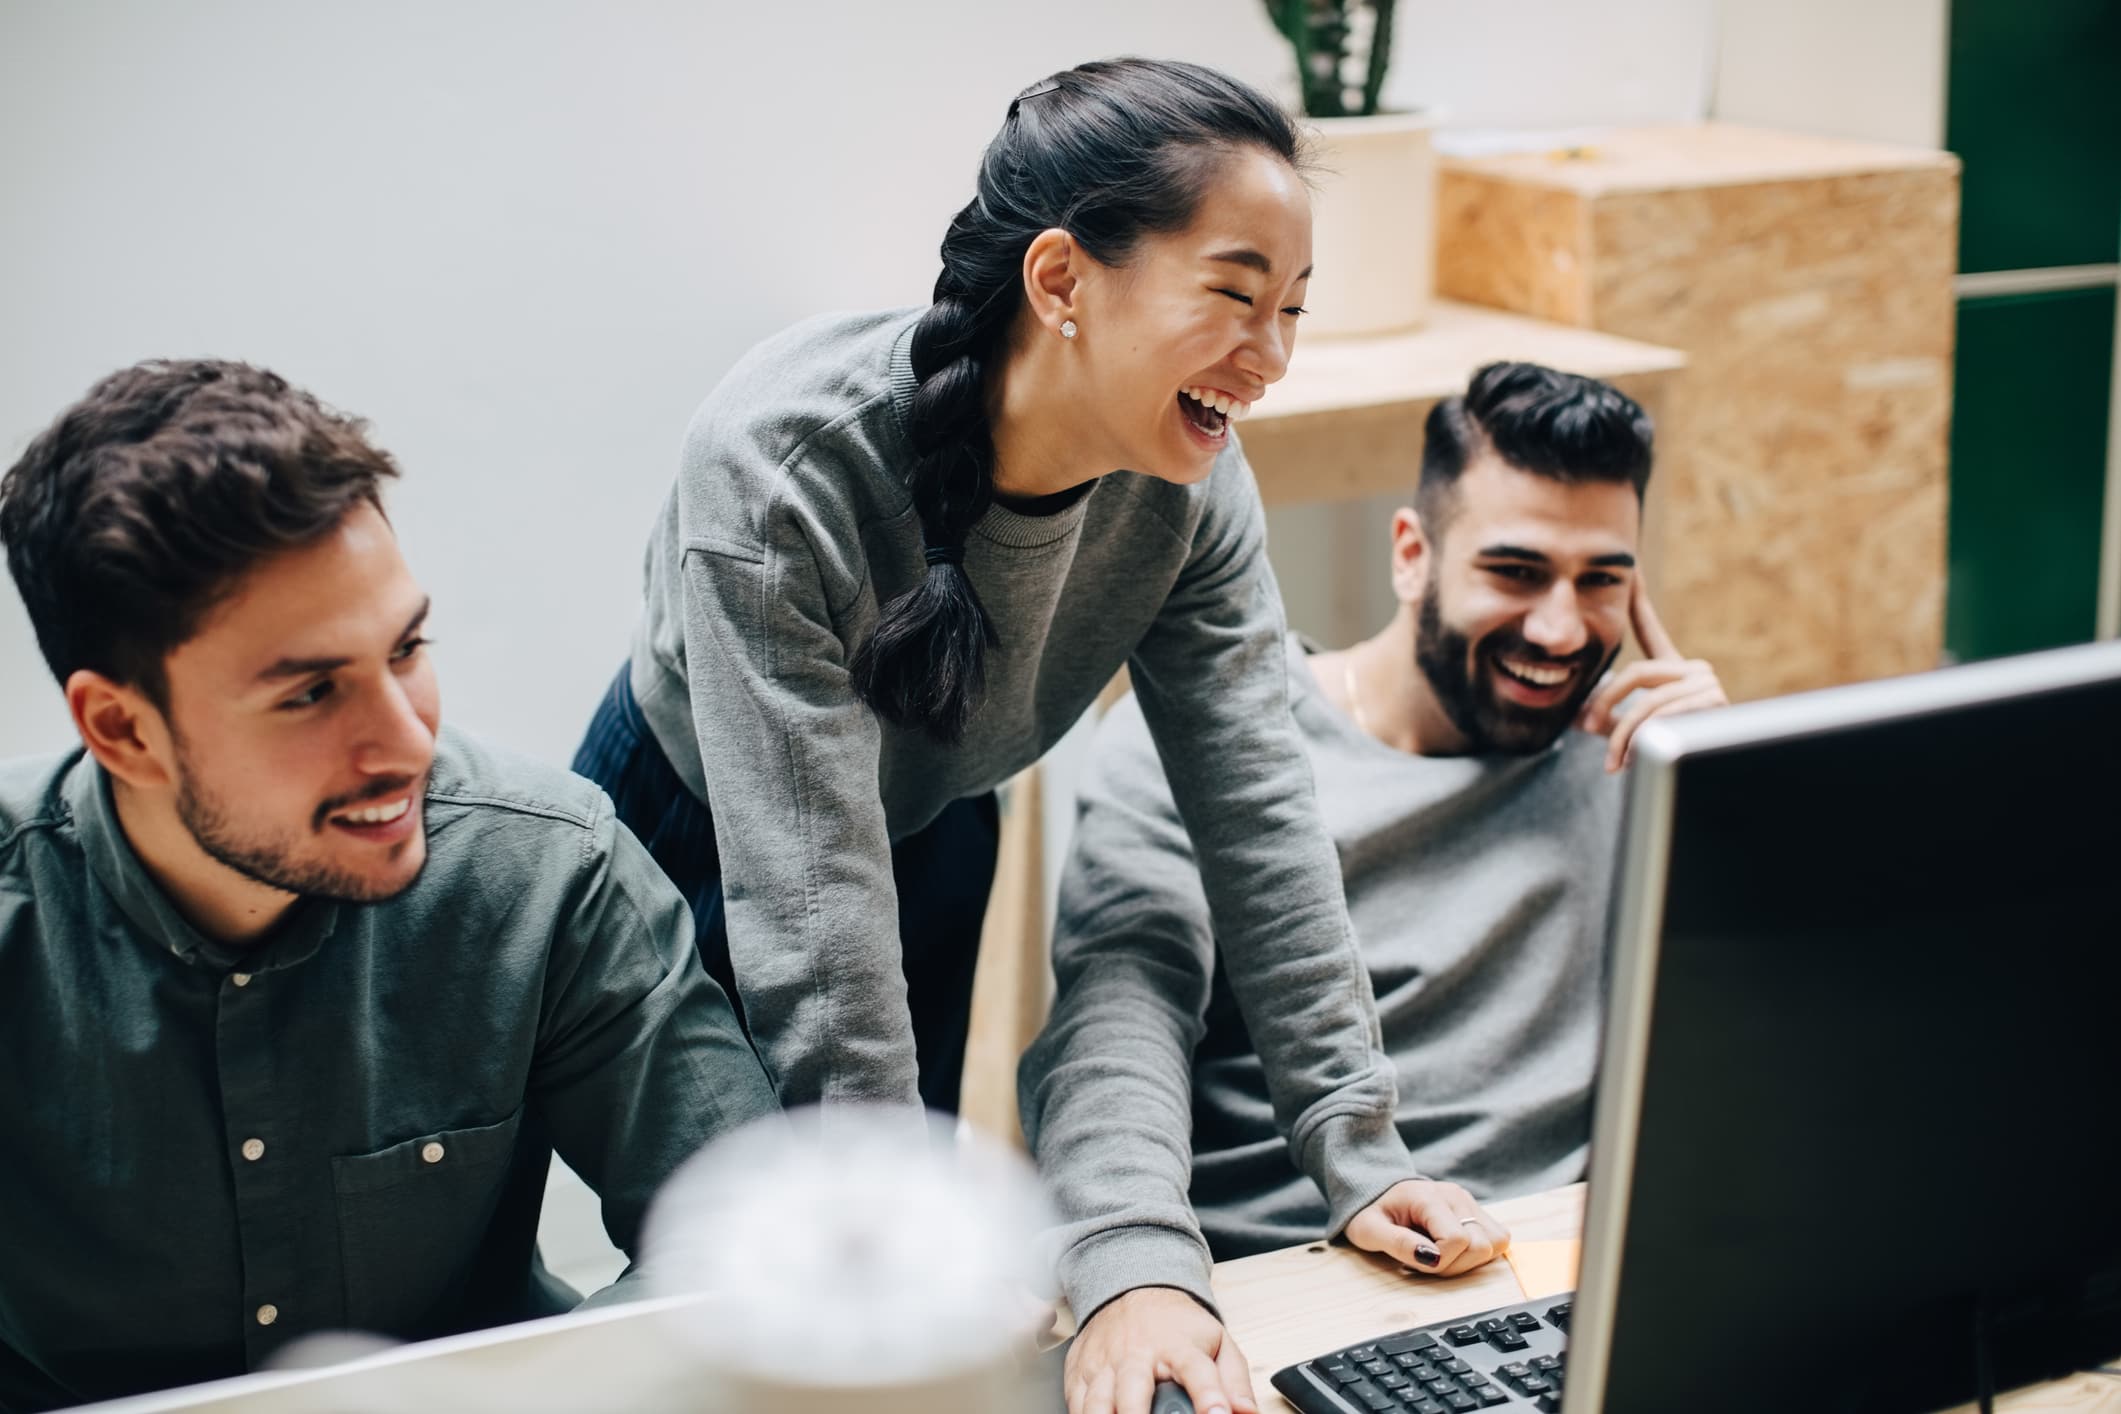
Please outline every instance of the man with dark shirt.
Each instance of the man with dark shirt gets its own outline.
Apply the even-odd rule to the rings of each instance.
[[[611,1239],[631,1253],[650,1194],[704,1140],[776,1107],[772,1090],[719,989],[699,967],[685,904],[593,785],[444,730],[425,632],[430,609],[381,510],[380,485],[396,471],[361,428],[273,375],[238,363],[147,363],[106,378],[35,441],[0,483],[0,540],[83,744],[63,757],[0,763],[0,1119],[11,1157],[0,1169],[0,1408],[34,1409],[246,1372],[298,1334],[347,1327],[411,1339],[561,1311],[580,1300],[537,1262],[534,1235],[553,1149],[599,1191]]]

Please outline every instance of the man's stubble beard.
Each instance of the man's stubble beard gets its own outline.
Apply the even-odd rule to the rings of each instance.
[[[1464,635],[1443,625],[1438,578],[1431,572],[1417,616],[1415,660],[1450,721],[1468,741],[1468,753],[1530,755],[1545,751],[1571,726],[1616,653],[1593,637],[1579,654],[1557,659],[1534,647],[1511,630],[1499,630],[1475,645]],[[1525,658],[1585,669],[1569,698],[1552,708],[1534,709],[1505,702],[1496,695],[1486,671],[1505,649]]]

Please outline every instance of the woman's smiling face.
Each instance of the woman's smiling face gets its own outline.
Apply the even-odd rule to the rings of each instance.
[[[1088,389],[1083,428],[1114,466],[1182,484],[1201,480],[1228,443],[1229,418],[1241,415],[1286,373],[1312,260],[1310,198],[1301,176],[1277,155],[1245,147],[1222,155],[1190,224],[1181,231],[1144,238],[1121,266],[1081,261],[1076,297],[1077,344]]]

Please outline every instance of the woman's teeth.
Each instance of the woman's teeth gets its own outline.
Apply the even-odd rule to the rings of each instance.
[[[1216,411],[1233,420],[1242,420],[1248,413],[1252,405],[1218,390],[1201,387],[1188,387],[1180,390],[1182,395]]]
[[[1509,675],[1531,686],[1544,688],[1558,685],[1568,680],[1573,672],[1570,668],[1502,660],[1499,665]]]
[[[341,813],[332,818],[346,823],[368,825],[389,823],[403,816],[410,807],[411,799],[409,795],[390,804],[374,806],[359,810]]]

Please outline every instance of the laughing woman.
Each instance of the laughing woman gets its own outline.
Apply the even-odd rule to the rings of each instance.
[[[694,902],[703,955],[733,994],[784,1100],[955,1104],[979,924],[994,860],[994,787],[1054,744],[1123,665],[1130,669],[1203,872],[1218,938],[1293,1148],[1355,1240],[1412,1257],[1410,1160],[1393,1127],[1393,1072],[1373,1043],[1374,1012],[1290,714],[1279,596],[1264,555],[1262,505],[1230,424],[1284,375],[1311,261],[1311,220],[1295,128],[1265,97],[1215,72],[1184,64],[1117,60],[1065,71],[1019,96],[983,158],[975,197],[949,222],[932,303],[926,309],[813,319],[754,348],[708,398],[687,432],[680,474],[647,551],[645,612],[632,652],[577,757]],[[1133,1286],[1156,1286],[1154,1244],[1111,1244],[1117,1204],[1141,1201],[1117,1174],[1108,1193],[1061,1195],[1076,1235],[1062,1266],[1081,1316]],[[1167,1237],[1199,1248],[1182,1193],[1171,1195]],[[1040,1083],[1097,1089],[1099,1065]],[[1156,940],[1143,940],[1142,972],[1154,984]]]

